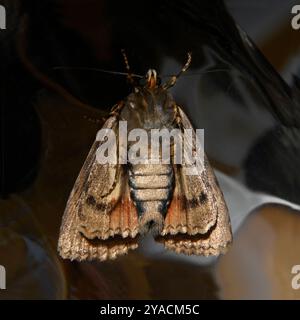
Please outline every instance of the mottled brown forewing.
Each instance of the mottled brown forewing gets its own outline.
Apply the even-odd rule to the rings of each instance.
[[[100,165],[96,160],[96,152],[100,142],[95,141],[75,183],[67,204],[63,218],[59,239],[58,248],[60,255],[64,258],[80,260],[100,259],[101,260],[112,259],[120,255],[125,254],[131,249],[137,248],[138,219],[135,207],[131,200],[125,171],[121,165]],[[104,125],[103,128],[110,128],[117,131],[117,117],[111,116]]]
[[[174,251],[178,253],[202,255],[217,255],[226,251],[227,246],[231,243],[232,239],[230,220],[227,207],[222,192],[219,187],[216,177],[205,155],[202,167],[197,168],[199,175],[185,175],[184,166],[174,166],[175,176],[175,187],[172,200],[169,207],[165,220],[164,228],[157,241],[162,242],[166,248]],[[180,116],[183,128],[191,129],[192,125],[183,111],[179,107]]]

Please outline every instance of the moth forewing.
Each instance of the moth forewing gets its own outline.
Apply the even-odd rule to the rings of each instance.
[[[178,253],[202,255],[217,255],[225,252],[232,239],[230,220],[228,210],[221,190],[220,189],[214,173],[209,163],[205,154],[203,154],[203,167],[196,167],[200,175],[186,175],[183,169],[185,165],[175,167],[176,176],[176,185],[173,196],[165,221],[165,225],[160,237],[156,238],[166,246],[165,247]],[[180,115],[182,128],[187,129],[193,128],[188,118],[179,106],[178,108]]]
[[[126,174],[121,166],[119,168],[115,165],[102,165],[97,162],[96,155],[101,142],[95,141],[84,164],[76,181],[68,201],[63,218],[60,233],[58,247],[59,252],[62,257],[73,260],[87,260],[96,259],[103,260],[115,258],[120,255],[126,254],[129,250],[137,248],[138,221],[136,211],[130,197],[128,185],[124,183]],[[117,116],[112,116],[105,123],[103,127],[104,128],[117,130]],[[118,168],[120,174],[116,174]]]

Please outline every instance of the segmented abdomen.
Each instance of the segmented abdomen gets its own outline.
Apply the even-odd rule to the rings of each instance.
[[[146,213],[159,213],[165,216],[167,211],[168,205],[172,197],[174,185],[174,175],[172,165],[156,164],[158,165],[150,164],[140,164],[138,165],[131,165],[129,172],[129,184],[131,193],[131,197],[136,206],[139,218]]]

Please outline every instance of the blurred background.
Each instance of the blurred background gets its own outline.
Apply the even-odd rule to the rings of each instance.
[[[297,63],[297,53],[299,49],[299,33],[291,28],[291,17],[295,16],[291,12],[294,5],[299,5],[299,1],[283,1],[275,0],[253,1],[248,1],[226,0],[226,4],[229,11],[237,22],[255,42],[260,49],[274,67],[287,81],[291,81],[291,74],[296,73],[297,67],[293,63]]]
[[[141,4],[137,0],[123,5],[115,1],[89,0],[57,0],[40,2],[32,0],[0,0],[7,9],[7,30],[0,31],[1,105],[1,186],[0,215],[0,265],[5,266],[7,274],[7,290],[0,290],[0,298],[5,299],[290,299],[300,299],[300,290],[292,289],[292,267],[300,264],[300,177],[298,167],[300,163],[299,61],[300,32],[291,28],[291,9],[298,1],[254,0],[212,0],[208,3],[196,1],[164,0]],[[188,257],[167,252],[151,238],[143,239],[139,250],[117,260],[103,263],[62,261],[56,250],[60,222],[68,196],[100,124],[87,118],[102,120],[115,102],[125,97],[131,90],[124,78],[90,71],[58,70],[54,67],[83,67],[125,71],[119,50],[125,47],[134,71],[143,74],[150,67],[157,68],[162,75],[178,72],[188,50],[193,50],[193,63],[189,75],[180,79],[172,93],[190,117],[196,127],[205,129],[205,150],[215,170],[229,208],[234,235],[234,241],[228,253],[218,258]]]

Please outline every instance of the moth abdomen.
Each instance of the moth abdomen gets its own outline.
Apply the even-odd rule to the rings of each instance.
[[[170,188],[172,185],[172,179],[167,175],[131,175],[129,179],[129,184],[132,189],[153,189]]]
[[[171,165],[134,165],[130,167],[129,174],[130,195],[136,207],[140,222],[140,233],[146,233],[150,231],[153,233],[159,233],[163,226],[165,216],[167,212],[168,205],[173,195],[174,183],[174,176],[173,169]]]

